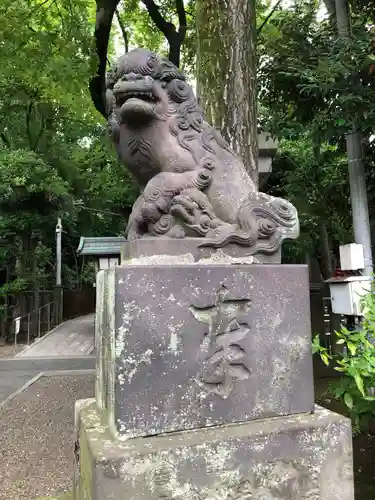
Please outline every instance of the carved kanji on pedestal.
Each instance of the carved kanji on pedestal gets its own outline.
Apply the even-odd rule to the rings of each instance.
[[[208,330],[202,342],[201,349],[206,354],[203,368],[197,380],[198,384],[209,393],[214,393],[225,399],[230,395],[235,381],[249,379],[250,371],[245,362],[246,351],[239,343],[250,333],[250,328],[244,317],[251,305],[251,299],[228,299],[229,291],[223,286],[217,293],[214,305],[206,307],[200,307],[192,306],[190,310],[198,321],[208,324]]]

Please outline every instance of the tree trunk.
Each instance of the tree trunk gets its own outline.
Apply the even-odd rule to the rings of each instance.
[[[325,222],[321,220],[320,227],[320,242],[321,246],[322,268],[323,276],[325,280],[330,278],[333,276],[332,255],[327,227]]]
[[[218,129],[237,154],[242,157],[246,168],[254,182],[258,187],[258,173],[256,160],[258,153],[256,102],[256,34],[255,0],[197,0],[196,4],[197,12],[197,92],[199,100],[205,111],[207,120]]]
[[[320,252],[321,258],[320,260],[321,270],[324,280],[331,278],[333,274],[332,259],[332,254],[329,236],[325,217],[324,216],[321,218],[319,231],[320,231]],[[315,138],[313,148],[314,158],[316,163],[315,174],[316,183],[318,184],[319,172],[320,168],[322,167],[321,162],[321,143],[319,138]],[[322,207],[324,213],[324,200],[322,199],[319,205]]]
[[[327,9],[328,13],[330,16],[334,16],[336,13],[335,0],[324,0],[324,3]]]

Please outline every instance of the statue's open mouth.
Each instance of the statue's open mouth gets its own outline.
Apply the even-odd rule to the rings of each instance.
[[[152,103],[157,103],[160,99],[151,91],[139,91],[131,90],[133,91],[124,92],[122,95],[122,104],[123,104],[131,99],[135,99],[144,101]]]
[[[123,123],[130,123],[133,125],[149,120],[156,116],[158,105],[160,103],[160,99],[156,94],[152,86],[147,85],[135,85],[129,82],[116,92],[116,102],[120,115],[120,121]]]

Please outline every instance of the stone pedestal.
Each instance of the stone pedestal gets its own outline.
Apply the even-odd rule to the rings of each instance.
[[[235,251],[201,253],[200,249],[192,251],[177,242],[174,254],[162,252],[160,239],[154,248],[155,255],[150,255],[149,244],[131,245],[125,250],[126,265],[99,272],[97,283],[98,296],[96,326],[97,373],[96,400],[77,403],[77,430],[79,446],[75,500],[98,499],[218,499],[353,500],[350,421],[321,409],[314,410],[308,275],[306,266],[289,266],[269,263],[251,264],[248,256]]]
[[[97,351],[99,372],[98,378],[97,402],[100,409],[108,411],[108,422],[114,434],[123,437],[149,436],[162,433],[312,411],[314,401],[312,375],[311,337],[309,315],[308,276],[306,266],[197,264],[193,265],[130,265],[101,272],[98,276],[98,288],[106,299],[98,325],[103,329]]]
[[[95,400],[83,400],[77,404],[77,425],[80,446],[79,473],[76,478],[75,499],[86,500],[157,500],[161,499],[194,500],[350,500],[354,499],[351,452],[351,429],[349,420],[318,407],[313,414],[303,414],[186,431],[121,441],[113,437],[107,426],[103,425]]]

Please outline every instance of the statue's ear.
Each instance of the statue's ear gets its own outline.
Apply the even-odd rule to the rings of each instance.
[[[186,79],[184,74],[170,61],[166,59],[164,59],[160,62],[158,74],[158,79],[162,81],[171,82],[172,80],[177,79],[185,81]]]
[[[108,119],[108,131],[109,135],[114,143],[117,145],[119,143],[120,131],[116,116],[115,116],[114,112],[112,112]]]
[[[115,97],[113,92],[112,89],[108,88],[107,88],[105,96],[105,98],[106,112],[108,117],[111,115],[115,106]]]
[[[183,80],[179,79],[175,79],[169,83],[167,88],[170,96],[175,102],[181,103],[187,100],[192,97],[193,93],[191,88],[189,84]]]

